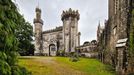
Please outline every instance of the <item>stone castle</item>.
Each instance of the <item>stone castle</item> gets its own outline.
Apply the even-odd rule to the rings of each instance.
[[[71,9],[71,7],[69,10],[65,11],[62,12],[61,19],[63,23],[63,26],[57,27],[54,29],[49,30],[45,31],[42,30],[43,22],[43,20],[41,18],[41,9],[38,7],[36,7],[36,17],[33,22],[34,22],[35,29],[34,34],[35,32],[35,49],[34,54],[37,55],[55,56],[56,56],[56,54],[59,50],[63,50],[66,52],[64,53],[74,52],[76,47],[80,45],[80,32],[78,32],[78,22],[80,18],[80,15],[77,9],[76,11]]]
[[[104,26],[102,27],[99,22],[97,33],[97,41],[91,42],[86,42],[82,45],[80,47],[80,32],[78,32],[78,22],[80,18],[80,15],[78,11],[75,11],[70,8],[69,10],[63,12],[61,16],[61,19],[63,23],[63,26],[57,27],[54,29],[49,30],[45,31],[42,31],[43,21],[41,18],[41,10],[38,6],[36,9],[36,18],[34,19],[35,31],[35,55],[41,55],[52,56],[56,56],[56,53],[60,50],[64,50],[66,54],[67,53],[76,51],[75,50],[75,49],[79,49],[79,53],[83,54],[87,54],[88,53],[91,55],[97,55],[93,53],[97,52],[95,50],[98,52],[97,57],[104,63],[112,65],[117,72],[118,75],[124,75],[130,72],[134,72],[134,54],[132,52],[134,48],[130,51],[130,42],[133,42],[134,45],[134,40],[132,40],[134,37],[134,36],[131,35],[134,35],[134,24],[132,19],[131,21],[131,18],[134,19],[133,11],[134,9],[134,0],[108,0],[109,9],[108,14],[109,12],[108,19],[109,20],[105,20]],[[89,54],[88,57],[90,57]]]

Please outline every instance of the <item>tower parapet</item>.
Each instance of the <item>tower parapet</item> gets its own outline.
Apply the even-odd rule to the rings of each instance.
[[[35,10],[36,14],[36,17],[33,22],[34,23],[41,23],[43,26],[43,20],[41,18],[41,9],[38,7],[37,6]]]
[[[63,11],[62,15],[61,16],[61,20],[63,20],[70,17],[77,18],[78,21],[80,19],[80,15],[77,9],[76,11],[71,9],[70,7],[68,11]]]
[[[80,15],[78,11],[79,10],[72,10],[70,7],[69,10],[65,11],[64,10],[61,16],[61,19],[63,23],[63,34],[64,48],[65,52],[68,52],[66,53],[70,52],[74,52],[75,51],[75,47],[79,46],[79,39],[80,37],[78,35],[78,20],[80,19]]]
[[[43,20],[41,19],[34,19],[33,23],[39,23],[43,25]]]

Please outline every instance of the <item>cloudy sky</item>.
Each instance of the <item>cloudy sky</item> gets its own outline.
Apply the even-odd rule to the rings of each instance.
[[[79,25],[79,29],[78,29],[81,33],[81,43],[82,45],[84,41],[90,41],[94,39],[96,39],[96,35],[97,27],[99,22],[99,20],[102,25],[105,19],[107,19],[108,13],[108,0],[16,0],[16,2],[18,6],[20,12],[24,15],[25,19],[31,23],[33,26],[33,20],[35,17],[35,8],[39,5],[42,11],[42,18],[44,22],[43,29],[43,30],[47,30],[57,27],[55,26],[60,26],[62,25],[61,16],[63,10],[69,10],[67,9],[71,8],[75,10],[79,10],[80,16]]]

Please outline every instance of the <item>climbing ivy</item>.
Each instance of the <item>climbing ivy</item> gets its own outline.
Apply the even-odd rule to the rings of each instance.
[[[129,47],[130,45],[129,50],[129,64],[132,68],[134,65],[134,8],[131,9],[131,17],[130,30],[129,43]],[[134,3],[132,3],[132,8],[134,6]]]

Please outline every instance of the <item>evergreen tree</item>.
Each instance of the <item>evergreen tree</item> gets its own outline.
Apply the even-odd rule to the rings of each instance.
[[[18,66],[17,62],[17,58],[18,52],[17,54],[18,46],[18,41],[15,35],[15,33],[18,29],[17,30],[18,25],[20,25],[22,23],[20,19],[21,18],[23,17],[19,14],[19,13],[16,6],[12,1],[13,0],[0,0],[0,75],[26,75],[29,73],[26,73],[26,69]]]
[[[33,55],[34,50],[34,46],[31,42],[33,41],[32,37],[33,35],[33,30],[32,26],[28,21],[27,23],[23,17],[22,16],[22,20],[20,21],[22,21],[20,25],[16,28],[18,28],[16,31],[16,36],[19,42],[18,47],[19,47],[18,51],[20,55],[28,55],[32,54]]]

